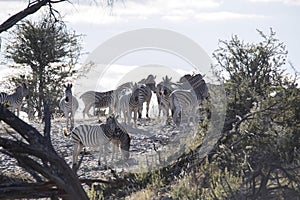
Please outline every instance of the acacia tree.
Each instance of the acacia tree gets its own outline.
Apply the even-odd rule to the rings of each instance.
[[[43,102],[46,98],[51,100],[52,104],[51,110],[52,114],[58,106],[58,103],[63,94],[61,86],[67,77],[72,77],[76,72],[75,65],[78,61],[81,49],[80,40],[80,35],[76,35],[75,32],[69,31],[64,23],[56,20],[51,15],[43,18],[37,22],[26,20],[11,31],[13,38],[6,47],[6,58],[12,59],[17,65],[12,65],[11,67],[20,68],[20,65],[24,67],[30,66],[31,72],[30,76],[26,76],[30,91],[30,97],[28,100],[28,105],[30,117],[34,117],[35,112],[40,119],[42,115]],[[13,80],[18,82],[21,80]]]
[[[239,193],[254,199],[267,199],[274,198],[270,195],[279,195],[288,198],[299,194],[299,176],[300,172],[299,141],[300,128],[299,107],[300,91],[296,84],[297,72],[294,77],[286,73],[286,67],[287,51],[285,45],[275,38],[275,32],[271,29],[270,34],[267,35],[260,31],[258,31],[263,40],[258,43],[246,43],[235,36],[228,41],[220,41],[219,48],[214,52],[213,56],[217,62],[215,68],[219,69],[224,78],[228,104],[226,117],[227,125],[224,129],[224,136],[221,141],[222,149],[219,149],[216,155],[219,165],[222,170],[226,169],[230,170],[232,174],[238,174],[242,176],[244,181],[239,187],[239,191],[231,191],[232,196]]]

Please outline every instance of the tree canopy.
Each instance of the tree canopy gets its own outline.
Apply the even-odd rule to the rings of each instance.
[[[62,85],[67,77],[72,77],[76,72],[75,66],[78,61],[81,52],[80,35],[76,35],[74,31],[70,31],[62,21],[58,21],[50,16],[43,17],[40,21],[34,22],[27,19],[10,32],[12,37],[6,48],[5,57],[12,60],[18,65],[12,64],[12,67],[20,68],[20,65],[24,67],[30,67],[32,73],[25,78],[28,83],[30,91],[30,97],[28,101],[28,111],[32,118],[36,112],[39,118],[42,116],[43,101],[46,99],[50,99],[52,103],[51,112],[55,112],[55,108],[58,108],[58,103],[63,94],[62,89]],[[21,81],[17,79],[13,80],[17,82]]]
[[[299,115],[300,91],[296,82],[297,78],[297,73],[293,76],[289,74],[286,70],[287,51],[285,45],[276,38],[276,34],[271,28],[269,36],[258,30],[258,32],[263,40],[257,43],[246,43],[234,35],[229,41],[220,41],[218,49],[214,52],[213,56],[217,62],[215,67],[223,75],[227,96],[227,108],[226,121],[232,122],[224,128],[224,136],[220,142],[220,148],[215,155],[215,160],[221,171],[227,170],[236,176],[241,176],[243,181],[237,186],[233,184],[231,187],[236,189],[228,193],[236,197],[237,195],[246,196],[252,199],[267,199],[272,198],[272,194],[281,196],[285,193],[289,197],[299,193],[299,143],[300,120]]]

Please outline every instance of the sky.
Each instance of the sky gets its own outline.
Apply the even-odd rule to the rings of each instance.
[[[257,28],[265,33],[269,33],[271,27],[277,34],[277,38],[286,44],[288,52],[288,59],[300,72],[300,58],[298,49],[300,45],[300,24],[296,21],[300,19],[300,0],[183,0],[120,0],[116,2],[113,8],[107,7],[102,0],[70,0],[72,4],[67,2],[55,4],[54,9],[58,10],[69,28],[73,29],[76,33],[84,35],[82,43],[84,50],[87,54],[80,59],[84,63],[88,57],[95,49],[108,40],[126,32],[135,30],[148,28],[157,29],[165,29],[182,35],[199,45],[210,58],[214,50],[218,48],[219,40],[229,40],[233,35],[237,35],[240,39],[246,42],[257,42],[261,40]],[[174,71],[183,73],[194,70],[187,62],[174,55],[164,52],[151,49],[132,52],[113,61],[113,64],[128,66],[140,66],[159,65],[172,68],[175,67]],[[25,8],[29,1],[14,0],[4,1],[0,0],[0,23],[4,22],[8,17]],[[1,54],[3,54],[3,47],[9,38],[7,33],[2,33],[0,36],[2,40]],[[42,10],[29,17],[35,19],[41,16]],[[204,73],[209,73],[200,66],[200,71]],[[5,64],[6,61],[0,56],[1,62]],[[156,39],[149,36],[150,41]],[[175,43],[178,41],[171,41]]]

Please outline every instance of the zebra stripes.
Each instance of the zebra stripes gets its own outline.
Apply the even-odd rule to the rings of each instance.
[[[170,108],[170,102],[169,98],[172,91],[171,84],[172,86],[171,79],[173,78],[168,78],[167,74],[165,78],[163,76],[163,81],[157,85],[156,89],[156,93],[158,105],[158,116],[160,116],[161,110],[163,110],[163,114],[168,117]]]
[[[197,97],[192,89],[189,90],[177,90],[173,91],[170,95],[170,105],[172,114],[172,118],[174,122],[177,126],[180,126],[182,118],[186,117],[187,119],[188,125],[190,121],[190,118],[192,118],[194,123],[196,121],[198,105]]]
[[[97,125],[80,125],[74,128],[71,133],[72,140],[74,141],[73,158],[73,168],[76,167],[78,160],[78,156],[83,147],[99,147],[99,156],[98,163],[100,166],[101,156],[106,153],[103,151],[104,147],[112,140],[120,141],[122,153],[125,159],[129,159],[130,138],[127,132],[119,124],[114,116],[109,116],[107,119],[105,124]],[[65,135],[68,136],[67,131],[65,131]],[[106,160],[105,155],[103,160]]]
[[[149,107],[152,96],[152,92],[153,84],[147,84],[145,85],[141,85],[138,89],[138,99],[139,103],[138,118],[140,118],[142,117],[143,103],[146,102],[146,117],[149,118]],[[155,89],[154,90],[155,92]]]
[[[188,74],[184,76],[180,79],[181,84],[182,83],[189,83],[191,88],[193,89],[197,97],[197,100],[200,101],[201,101],[208,97],[208,88],[204,80],[202,75],[201,74],[197,74],[191,75]]]
[[[64,112],[64,116],[66,117],[66,122],[67,130],[69,127],[69,120],[71,123],[71,130],[74,126],[74,117],[75,113],[78,108],[79,105],[77,100],[72,94],[72,84],[66,84],[68,85],[64,85],[65,89],[65,95],[60,101],[59,105],[60,109]]]
[[[129,107],[128,118],[129,123],[131,121],[132,113],[133,113],[134,126],[136,127],[136,123],[138,112],[141,110],[144,100],[143,101],[140,97],[140,90],[139,86],[135,83],[134,88],[133,86],[133,91],[129,99]]]
[[[17,115],[19,118],[19,115],[21,108],[23,100],[24,97],[28,98],[29,90],[26,84],[24,83],[22,83],[16,88],[14,93],[9,95],[9,94],[2,92],[0,94],[0,102],[1,104],[5,104],[9,107],[11,107],[11,111],[14,112],[16,108],[17,110]]]
[[[195,123],[196,121],[197,113],[204,99],[208,98],[208,88],[201,74],[196,74],[192,75],[188,74],[180,78],[179,84],[173,84],[179,88],[170,94],[170,100],[172,116],[174,122],[178,127],[181,122],[181,118],[188,115],[187,119],[189,124],[191,117]]]
[[[124,119],[124,123],[126,124],[130,122],[130,118],[132,117],[128,116],[131,114],[129,107],[130,107],[130,99],[132,95],[132,91],[129,91],[129,90],[119,98],[118,103],[118,111],[117,111],[120,116],[121,116],[122,112],[123,113]]]
[[[91,107],[97,108],[104,108],[109,107],[109,113],[113,113],[114,91],[112,90],[104,92],[89,91],[84,93],[79,98],[83,100],[84,103],[83,116],[84,119],[86,114],[89,116],[87,117],[91,117],[91,115],[89,113]]]
[[[122,153],[123,159],[127,160],[129,158],[130,154],[129,152],[131,139],[129,135],[125,129],[116,121],[117,123],[117,125],[115,133],[112,137],[112,139],[116,145],[120,144],[120,146]]]

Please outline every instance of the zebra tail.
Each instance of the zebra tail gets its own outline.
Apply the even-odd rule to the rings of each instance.
[[[63,128],[64,137],[65,135],[66,137],[71,135],[71,133],[70,131],[69,133],[67,128]]]

